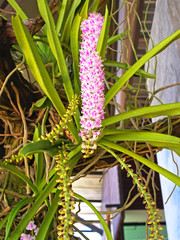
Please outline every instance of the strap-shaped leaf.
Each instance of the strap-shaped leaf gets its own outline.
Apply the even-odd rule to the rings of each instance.
[[[9,216],[9,213],[7,216],[0,221],[0,230],[3,228],[7,221]]]
[[[56,26],[56,31],[58,35],[60,31],[64,20],[65,19],[65,15],[68,8],[68,0],[63,0],[60,7],[58,18]]]
[[[13,26],[16,37],[19,44],[23,51],[26,58],[26,60],[31,71],[33,75],[37,81],[44,92],[48,97],[51,101],[57,110],[61,117],[62,116],[66,113],[66,110],[54,86],[44,65],[39,54],[35,44],[32,38],[24,25],[18,15],[16,17],[12,19]],[[74,126],[74,125],[71,121],[69,124],[69,129],[76,141],[79,141],[79,137],[77,131]],[[71,88],[70,86],[69,90],[71,94],[72,94]],[[68,73],[67,74],[69,77]],[[72,95],[71,96],[72,99]]]
[[[110,60],[107,60],[103,62],[103,65],[106,66],[118,67],[119,68],[128,70],[128,68],[129,70],[131,66],[126,65],[128,64],[123,63]],[[135,75],[148,78],[155,79],[155,75],[153,74],[151,74],[147,72],[142,69],[138,69],[134,75]],[[120,78],[118,77],[117,77],[118,79],[117,80]]]
[[[87,199],[76,193],[74,193],[74,196],[82,201],[88,205],[96,215],[98,218],[102,226],[108,240],[113,240],[112,236],[110,232],[109,228],[106,223],[104,219],[99,212],[93,205],[93,204],[88,201]]]
[[[107,42],[108,46],[109,46],[118,41],[119,40],[123,40],[123,37],[127,36],[128,31],[126,30],[127,31],[122,32],[124,33],[118,34],[109,38]]]
[[[108,140],[100,140],[99,142],[99,146],[103,147],[103,145],[107,147],[115,150],[126,154],[137,160],[143,164],[147,166],[155,171],[159,173],[170,180],[171,181],[175,183],[176,185],[180,186],[180,177],[177,176],[171,172],[163,168],[151,161],[135,153],[134,152],[127,149],[118,144]]]
[[[37,198],[33,197],[30,197],[23,199],[19,202],[18,203],[11,211],[8,217],[8,221],[6,225],[6,231],[5,240],[7,240],[8,237],[12,226],[14,220],[17,214],[21,208],[29,203],[34,201]]]
[[[22,9],[20,8],[19,4],[16,4],[18,3],[14,0],[7,0],[12,7],[13,7],[16,12],[21,18],[23,20],[25,20],[29,18],[27,16]]]
[[[38,187],[41,182],[43,177],[44,167],[45,160],[44,158],[44,154],[42,153],[35,153],[34,155],[36,163],[36,173],[35,184],[37,188],[38,188]],[[35,129],[33,138],[33,142],[35,142],[39,141],[39,139],[41,135],[41,126],[39,123],[38,125]]]
[[[137,72],[137,70],[141,68],[148,60],[162,51],[170,45],[171,43],[179,38],[180,38],[180,30],[177,31],[161,42],[153,48],[142,57],[127,71],[122,75],[119,79],[111,88],[106,94],[105,99],[104,106],[106,106],[110,101],[118,92],[125,83]]]
[[[99,39],[98,41],[96,50],[97,50],[102,59],[105,59],[105,57],[107,45],[109,30],[110,26],[111,18],[109,15],[107,6],[106,5],[105,17],[104,15],[104,20],[102,28]]]
[[[103,120],[102,122],[102,126],[104,127],[118,122],[124,120],[136,117],[152,118],[160,116],[165,116],[180,115],[180,103],[173,103],[169,104],[166,104],[153,106],[141,108],[133,110],[116,115]]]
[[[88,17],[88,10],[89,4],[89,0],[86,0],[84,4],[80,13],[81,18],[83,19],[87,19]]]
[[[81,2],[81,0],[74,0],[72,4],[71,8],[68,14],[67,18],[65,22],[65,24],[63,28],[62,36],[61,37],[61,41],[66,43],[67,44],[69,43],[70,35],[71,28],[75,13],[75,12],[77,8]]]
[[[180,148],[180,138],[173,136],[165,134],[152,132],[146,131],[140,131],[125,129],[127,130],[115,129],[105,129],[103,133],[105,136],[102,138],[112,141],[132,141],[143,142],[147,142],[153,145],[154,146],[161,147],[165,148],[178,147]]]
[[[68,70],[63,52],[60,41],[57,34],[55,25],[54,20],[48,5],[47,1],[41,0],[39,0],[38,3],[39,10],[41,14],[41,15],[45,22],[47,27],[47,35],[49,44],[53,53],[55,57],[60,71],[62,76],[64,88],[69,102],[71,101],[72,97],[74,94],[74,92]],[[80,114],[77,110],[77,112],[74,117],[77,125],[78,126],[80,118]],[[80,137],[78,135],[76,130],[76,134],[74,128],[74,132],[73,136],[75,137],[75,140],[79,141]],[[75,6],[73,12],[77,8],[78,4],[79,1],[74,1],[72,6],[77,5]],[[70,35],[70,30],[69,33]]]
[[[52,102],[61,116],[66,112],[65,108],[55,88],[54,87],[52,82],[43,63],[36,47],[29,33],[24,25],[20,19],[18,15],[12,19],[12,20],[14,31],[18,42],[24,53],[29,67],[36,80],[37,80],[40,86],[44,92],[49,98]]]
[[[42,240],[46,239],[46,236],[48,232],[49,228],[50,225],[57,210],[58,206],[58,201],[60,200],[59,195],[60,191],[58,190],[57,189],[55,196],[51,205],[48,210],[48,211],[45,216],[42,223],[41,224],[40,228],[36,237],[37,240]]]
[[[66,64],[65,59],[59,39],[57,34],[55,25],[54,20],[48,5],[47,1],[41,0],[39,0],[38,3],[39,10],[41,14],[41,15],[45,22],[47,27],[47,35],[49,44],[54,55],[57,61],[57,62],[59,69],[61,72],[66,93],[69,101],[71,100],[74,93],[68,71]]]
[[[99,4],[100,0],[95,0],[90,10],[92,12],[96,12],[98,9]]]
[[[81,18],[79,14],[77,14],[73,22],[70,34],[70,42],[72,54],[73,60],[74,79],[74,86],[76,94],[80,95],[80,88],[79,71],[79,40],[78,42],[79,35],[79,31],[81,20]]]
[[[56,181],[58,177],[56,174],[50,181],[48,185],[41,191],[37,198],[35,202],[30,209],[17,226],[15,230],[14,230],[12,234],[8,239],[9,240],[18,240],[21,234],[24,230],[31,219],[32,219],[39,208],[46,199],[53,189],[57,183],[56,182]],[[41,239],[36,239],[39,240],[43,240]]]
[[[0,167],[9,171],[16,175],[16,176],[20,178],[29,185],[32,190],[36,195],[38,194],[38,190],[37,189],[30,179],[21,171],[14,166],[9,164],[7,164],[0,162]]]
[[[19,153],[19,154],[24,156],[25,157],[32,155],[36,153],[40,153],[45,151],[46,152],[52,157],[58,154],[58,146],[62,144],[62,142],[70,142],[64,139],[56,141],[53,145],[49,140],[41,140],[39,141],[26,144],[24,147],[22,147]]]

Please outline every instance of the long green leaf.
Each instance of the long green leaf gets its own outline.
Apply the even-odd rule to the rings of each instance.
[[[106,66],[119,67],[119,68],[128,70],[131,66],[126,65],[128,64],[123,63],[110,60],[107,60],[103,62],[103,65]],[[147,72],[142,69],[138,69],[134,75],[135,75],[148,78],[155,79],[155,75],[153,74],[151,74]]]
[[[109,38],[107,42],[108,46],[109,46],[118,41],[119,40],[123,40],[123,37],[127,36],[128,31],[126,30],[127,31],[122,32],[124,33],[118,34]]]
[[[104,106],[106,106],[110,101],[118,92],[125,83],[136,73],[138,69],[139,69],[151,58],[159,53],[170,45],[171,43],[179,38],[180,38],[180,30],[177,31],[161,42],[153,48],[136,62],[131,68],[122,75],[119,79],[111,88],[106,94],[105,99]]]
[[[79,40],[78,42],[79,34],[79,30],[81,19],[80,15],[78,14],[77,14],[73,22],[70,34],[70,41],[72,53],[73,61],[74,79],[74,86],[76,94],[80,95],[80,88],[79,71]]]
[[[58,37],[53,17],[49,8],[47,1],[41,0],[39,0],[38,3],[39,10],[41,14],[41,15],[45,22],[47,26],[47,33],[48,41],[50,45],[52,51],[57,61],[58,66],[62,76],[64,88],[68,98],[69,102],[71,101],[72,97],[74,94],[74,92],[71,81],[66,64],[65,58],[62,49],[61,44]],[[74,117],[77,125],[79,127],[80,114],[78,111],[77,113]],[[74,128],[73,135],[74,137],[77,142],[81,139],[80,138],[78,135],[77,130],[76,133]]]
[[[61,45],[57,34],[56,31],[55,25],[52,14],[51,14],[47,1],[41,0],[39,0],[38,3],[39,10],[46,24],[47,28],[47,33],[48,41],[52,50],[53,53],[57,61],[59,69],[61,72],[66,93],[69,101],[71,100],[74,93],[68,71],[65,60]]]
[[[58,154],[58,146],[62,144],[62,142],[70,142],[66,140],[61,139],[63,140],[61,140],[56,141],[53,145],[49,140],[41,140],[39,141],[26,144],[20,151],[19,154],[21,154],[25,157],[32,155],[36,153],[46,152],[52,157]]]
[[[9,214],[4,218],[2,218],[4,219],[0,221],[0,230],[3,228],[7,221],[9,216]]]
[[[180,103],[173,103],[169,104],[166,104],[153,106],[141,108],[133,110],[116,115],[105,119],[102,122],[102,126],[104,127],[118,122],[124,120],[136,117],[151,118],[157,117],[160,116],[167,116],[176,115],[180,115]]]
[[[84,4],[80,13],[81,18],[83,19],[87,19],[88,17],[88,10],[89,4],[89,0],[86,0]]]
[[[100,222],[101,223],[105,233],[108,240],[113,240],[112,236],[108,227],[105,221],[101,215],[95,207],[86,199],[80,195],[76,193],[74,193],[74,196],[79,199],[85,203],[91,208],[98,218]]]
[[[126,149],[120,145],[111,141],[105,140],[100,140],[98,144],[99,144],[99,146],[103,147],[103,145],[109,148],[111,148],[118,151],[126,154],[137,160],[143,164],[147,166],[155,171],[159,173],[170,180],[171,181],[175,183],[176,185],[180,186],[180,177],[179,177],[171,172],[163,168],[151,161],[131,151],[127,149]]]
[[[35,78],[44,92],[49,98],[52,102],[58,111],[61,116],[66,113],[64,106],[59,97],[57,91],[56,91],[44,65],[39,54],[35,45],[29,33],[24,25],[21,21],[18,15],[16,17],[12,19],[13,26],[16,37],[18,42],[24,53],[29,67]]]
[[[148,140],[151,141],[168,142],[174,144],[180,144],[180,138],[178,137],[173,136],[161,133],[152,132],[143,130],[125,129],[104,129],[103,134],[105,139],[106,138],[112,137],[111,138],[115,137],[116,138],[115,141],[121,141],[120,138],[123,141],[143,141],[143,142]]]
[[[17,214],[22,207],[35,200],[35,197],[27,197],[29,198],[22,199],[11,211],[9,215],[8,220],[6,227],[6,231],[5,240],[7,240],[8,237],[12,226],[14,220]]]
[[[165,148],[178,147],[180,148],[180,138],[173,136],[165,134],[152,132],[146,131],[140,131],[125,129],[127,130],[115,129],[105,129],[103,133],[106,135],[102,138],[104,139],[112,141],[132,141],[143,142],[147,142],[154,146],[161,147]]]
[[[35,194],[36,195],[38,194],[38,190],[37,189],[30,179],[22,172],[14,166],[9,164],[6,164],[2,162],[0,162],[0,167],[7,170],[11,172],[20,178],[29,185],[32,190]]]
[[[66,43],[67,44],[69,43],[71,28],[75,12],[77,8],[81,2],[81,0],[74,0],[72,4],[71,8],[68,14],[68,16],[65,23],[62,34],[61,39],[61,41]]]
[[[67,10],[68,4],[68,0],[63,0],[61,4],[58,16],[58,19],[56,25],[56,31],[58,35],[60,31],[65,17],[65,14]]]
[[[56,90],[53,85],[53,84],[45,67],[37,50],[36,46],[33,41],[29,33],[24,25],[21,21],[18,15],[16,17],[12,19],[13,27],[17,40],[24,53],[29,67],[36,80],[37,80],[40,86],[44,92],[52,102],[55,107],[60,115],[62,117],[66,112],[65,108]],[[73,122],[69,123],[69,129],[72,134],[77,142],[78,142],[80,138],[79,137],[76,129],[75,128]],[[72,99],[72,94],[71,97]]]
[[[22,9],[20,7],[18,3],[14,0],[7,0],[12,7],[13,7],[16,12],[21,18],[23,20],[29,19],[28,18],[27,16]]]
[[[22,233],[29,222],[34,216],[37,211],[42,204],[53,189],[57,183],[56,182],[56,181],[58,177],[56,174],[51,180],[48,185],[47,185],[45,189],[44,188],[38,196],[35,202],[32,206],[30,210],[28,212],[23,218],[18,225],[12,234],[8,239],[9,240],[18,240],[21,234]]]
[[[105,17],[104,15],[104,20],[102,28],[99,39],[98,41],[96,50],[97,50],[102,59],[105,59],[106,50],[108,38],[109,30],[110,26],[111,18],[109,15],[107,6],[106,5]]]
[[[44,220],[43,218],[43,222],[42,222],[37,235],[36,238],[36,240],[43,240],[45,239],[49,229],[49,227],[52,221],[56,211],[58,207],[59,195],[60,191],[57,190],[55,196],[51,205],[46,214]]]
[[[99,4],[100,0],[94,0],[94,2],[92,6],[91,7],[90,11],[92,12],[96,12],[98,9]]]

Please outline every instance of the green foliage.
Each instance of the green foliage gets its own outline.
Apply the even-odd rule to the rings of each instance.
[[[124,153],[128,155],[145,165],[151,169],[159,173],[173,182],[177,185],[180,186],[180,177],[163,168],[151,161],[123,147],[118,144],[108,140],[101,140],[100,139],[99,144],[106,145],[104,146],[109,147],[117,151]]]
[[[112,236],[108,227],[105,221],[101,215],[98,211],[92,204],[93,203],[91,203],[86,199],[80,195],[76,193],[74,193],[74,196],[87,204],[94,212],[98,218],[103,227],[104,230],[107,238],[109,240],[113,240]]]
[[[160,116],[166,116],[179,115],[180,113],[180,103],[172,103],[170,104],[157,105],[155,106],[145,107],[133,110],[128,111],[108,118],[104,119],[102,124],[104,128],[105,127],[118,122],[124,120],[136,117],[150,118],[154,118]]]
[[[0,167],[7,170],[11,172],[28,184],[34,193],[34,194],[38,194],[38,191],[34,184],[32,182],[24,173],[14,166],[3,162],[0,162]]]
[[[55,175],[50,181],[47,185],[39,194],[36,200],[29,211],[28,210],[28,214],[25,215],[20,222],[17,227],[14,231],[10,236],[8,239],[9,240],[18,240],[21,234],[24,230],[31,219],[32,219],[39,208],[43,203],[54,188],[56,184],[57,175]]]
[[[15,0],[7,0],[9,3],[14,9],[19,16],[20,16],[22,20],[25,20],[29,18],[27,16],[20,7]]]
[[[137,71],[139,69],[150,59],[168,47],[171,43],[179,38],[180,38],[180,30],[176,31],[176,32],[165,39],[153,48],[142,57],[127,71],[122,75],[119,79],[111,88],[106,94],[105,98],[105,102],[104,105],[106,106],[110,101],[118,92],[123,86]]]
[[[6,231],[5,240],[7,240],[10,233],[11,228],[14,220],[17,214],[22,207],[27,205],[29,203],[34,201],[35,199],[35,197],[27,197],[29,198],[22,199],[11,211],[8,217],[8,220],[6,226]]]
[[[100,36],[98,41],[97,48],[98,49],[96,49],[99,54],[104,61],[105,58],[106,51],[107,45],[108,36],[109,32],[110,24],[111,19],[109,15],[108,8],[106,7],[105,15],[104,17],[104,21]]]

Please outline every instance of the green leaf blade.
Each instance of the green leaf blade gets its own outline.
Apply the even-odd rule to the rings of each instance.
[[[107,118],[102,121],[102,125],[103,127],[108,126],[117,122],[132,118],[136,117],[151,118],[157,117],[160,116],[165,116],[180,115],[180,103],[172,103],[170,104],[166,104],[153,106],[141,108],[133,110],[126,112],[110,117]]]
[[[16,228],[8,239],[9,240],[18,240],[21,234],[24,230],[31,219],[32,219],[39,208],[45,200],[47,197],[51,192],[57,183],[56,182],[56,181],[58,177],[56,174],[51,180],[47,186],[40,192],[35,202],[32,206],[31,208],[26,215],[25,215]]]
[[[66,113],[66,110],[54,86],[44,65],[39,54],[35,45],[29,33],[24,25],[18,16],[16,16],[12,21],[15,34],[18,42],[22,49],[24,53],[29,67],[36,80],[37,80],[40,86],[49,99],[50,99],[54,106],[57,110],[61,117]],[[69,129],[76,141],[78,142],[80,139],[76,130],[73,123],[71,122],[67,125],[69,125]],[[69,89],[68,93],[70,94],[69,97],[72,98],[72,96],[73,92],[71,91],[72,87],[72,85]],[[67,87],[70,86],[68,82]]]
[[[35,194],[36,195],[38,194],[38,190],[37,189],[30,179],[22,172],[14,166],[10,165],[11,164],[6,164],[2,162],[0,162],[0,167],[9,171],[16,175],[16,176],[20,178],[29,185],[32,190]]]
[[[6,231],[5,240],[7,240],[8,237],[12,226],[14,220],[17,214],[22,207],[35,200],[35,197],[27,197],[29,198],[22,199],[11,211],[8,217],[8,221],[6,227]]]
[[[75,91],[79,96],[80,94],[80,88],[79,71],[80,71],[79,66],[79,40],[78,42],[79,35],[79,31],[81,20],[81,16],[78,14],[77,14],[73,22],[70,34],[70,41],[72,53],[73,61],[74,79]]]
[[[127,149],[126,149],[120,145],[111,141],[105,140],[100,140],[99,143],[100,146],[103,147],[103,145],[109,148],[111,148],[118,151],[126,154],[137,160],[151,169],[159,173],[170,180],[171,181],[175,183],[176,185],[180,186],[180,177],[179,177],[166,169],[163,168],[151,161],[135,153],[134,152]]]
[[[14,0],[7,0],[12,7],[13,7],[16,12],[21,18],[23,20],[27,20],[28,18],[26,14],[24,12],[20,7],[18,3]]]
[[[108,9],[106,6],[105,17],[104,15],[104,20],[101,32],[99,38],[97,45],[97,48],[96,49],[99,54],[104,61],[105,58],[106,50],[108,38],[109,30],[110,26],[111,18],[109,15]]]
[[[101,223],[105,233],[108,240],[113,240],[113,239],[108,226],[107,225],[105,221],[101,215],[95,207],[86,199],[80,195],[76,193],[74,193],[74,196],[84,202],[91,208],[98,218],[100,222]]]
[[[180,38],[180,29],[173,34],[169,36],[169,37],[165,39],[153,48],[142,57],[127,71],[122,75],[116,83],[112,86],[110,90],[106,93],[105,98],[104,106],[106,106],[110,101],[118,92],[121,88],[135,73],[139,69],[151,58],[159,53],[169,46],[171,43],[179,38]]]

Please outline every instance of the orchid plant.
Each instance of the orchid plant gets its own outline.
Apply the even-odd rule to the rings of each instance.
[[[164,238],[161,232],[160,217],[155,203],[145,184],[144,180],[140,174],[134,173],[125,156],[134,159],[166,177],[180,187],[180,178],[152,161],[133,151],[131,147],[122,142],[130,142],[147,143],[152,147],[170,149],[180,155],[179,147],[180,141],[178,137],[156,132],[136,129],[117,129],[117,124],[122,121],[138,117],[151,118],[163,115],[169,116],[180,114],[180,103],[152,106],[127,111],[113,116],[106,116],[105,109],[115,96],[134,74],[143,74],[147,77],[151,75],[146,72],[141,71],[141,67],[151,58],[167,47],[174,41],[180,37],[180,30],[174,33],[148,52],[124,73],[120,78],[116,76],[116,82],[112,84],[109,90],[105,89],[106,61],[106,51],[110,43],[119,40],[119,34],[111,37],[109,31],[113,14],[106,6],[104,17],[98,12],[99,0],[91,1],[72,1],[63,0],[59,7],[57,23],[55,23],[47,1],[43,0],[37,1],[40,14],[45,24],[42,36],[38,35],[32,37],[22,21],[27,19],[26,15],[13,0],[7,1],[13,6],[18,14],[12,18],[12,23],[19,47],[19,53],[23,54],[30,70],[41,89],[43,97],[31,108],[35,111],[42,111],[43,118],[40,124],[35,124],[33,139],[28,143],[24,144],[18,153],[0,162],[0,167],[6,169],[22,179],[30,188],[30,193],[17,204],[0,224],[0,228],[6,226],[5,240],[32,239],[46,240],[51,234],[51,239],[65,240],[73,239],[73,226],[77,219],[72,214],[75,202],[79,200],[85,202],[96,214],[103,228],[108,240],[113,239],[105,220],[89,201],[72,190],[72,178],[76,173],[76,165],[83,162],[86,170],[92,166],[88,165],[102,150],[111,155],[130,176],[144,200],[145,207],[149,213],[147,221],[150,231],[149,240],[159,240]],[[36,166],[36,176],[34,181],[14,165],[23,161],[27,162],[34,161]],[[55,110],[59,118],[58,123],[49,129],[47,126],[51,108]],[[37,227],[33,221],[43,205],[47,208],[45,216]],[[13,223],[18,213],[24,206],[29,206],[14,230]],[[44,63],[42,56],[48,52],[51,63],[49,69]],[[72,58],[73,78],[69,70],[67,57],[69,53]],[[64,89],[65,101],[61,96],[60,87]],[[119,62],[115,62],[114,66],[119,67]],[[57,222],[56,227],[54,223],[55,217]]]

